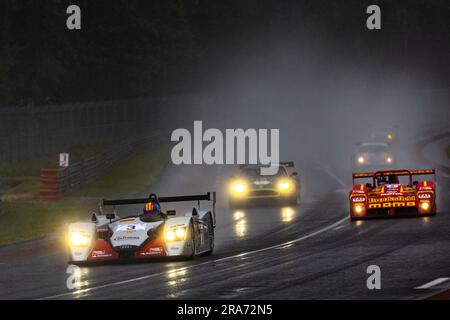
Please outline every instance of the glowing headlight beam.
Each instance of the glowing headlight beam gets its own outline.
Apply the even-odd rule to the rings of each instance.
[[[70,236],[70,244],[74,246],[88,246],[90,241],[90,237],[80,232],[72,232]]]
[[[245,188],[243,184],[238,184],[234,185],[234,188],[233,188],[235,192],[240,193],[244,192]]]
[[[178,228],[177,230],[176,228],[175,234],[178,239],[184,239],[186,234],[186,232],[184,228]]]
[[[354,210],[357,214],[361,214],[363,211],[363,206],[361,205],[356,205],[354,206]]]
[[[165,237],[167,241],[174,241],[176,238],[175,232],[171,230],[169,231],[167,231]]]
[[[181,227],[178,228],[166,231],[165,236],[166,241],[180,241],[185,239],[186,235],[186,229],[187,228]]]
[[[420,205],[422,210],[426,211],[429,210],[430,206],[429,202],[422,202]]]

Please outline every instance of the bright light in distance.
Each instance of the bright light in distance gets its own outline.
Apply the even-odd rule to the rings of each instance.
[[[242,193],[245,189],[244,185],[242,184],[236,184],[234,187],[234,191],[239,192],[237,193]]]
[[[387,159],[386,159],[388,163],[392,163],[392,158],[391,157],[387,157]]]
[[[358,162],[358,163],[362,164],[362,163],[366,162],[365,161],[364,157],[360,156],[360,158],[359,156],[357,160]]]

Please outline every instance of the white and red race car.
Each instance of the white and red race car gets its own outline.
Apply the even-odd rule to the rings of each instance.
[[[194,201],[198,203],[198,208],[194,207],[182,216],[176,216],[175,210],[168,210],[157,218],[148,219],[144,214],[118,215],[115,209],[111,213],[103,214],[101,209],[99,214],[93,214],[90,222],[77,222],[69,225],[67,238],[69,254],[69,263],[80,264],[91,262],[150,258],[157,257],[179,257],[192,258],[200,254],[205,255],[212,254],[214,246],[215,210],[216,194],[208,192],[202,195],[179,196],[158,198],[153,193],[149,198],[113,200],[103,200],[103,206],[113,206],[139,204],[146,204],[151,200],[157,199],[158,203],[162,203],[186,201]],[[212,210],[200,210],[200,201],[213,201]]]

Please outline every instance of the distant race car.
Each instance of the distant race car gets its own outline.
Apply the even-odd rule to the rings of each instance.
[[[353,173],[353,187],[349,193],[350,213],[351,220],[355,220],[372,217],[391,217],[405,215],[411,215],[428,216],[436,214],[436,186],[434,180],[413,181],[413,176],[431,175],[435,175],[435,169],[427,169],[425,170],[403,170],[381,171],[370,173]],[[371,179],[371,183],[361,183],[355,184],[355,179],[367,179]],[[401,176],[404,181],[400,181]]]
[[[145,204],[143,212],[119,217],[114,209],[112,213],[105,214],[101,213],[92,215],[91,222],[81,222],[69,224],[68,233],[69,263],[80,264],[87,262],[93,262],[119,260],[141,259],[159,257],[177,257],[192,258],[197,255],[204,254],[212,254],[214,246],[215,210],[216,195],[209,193],[201,195],[166,197],[159,198],[152,193],[148,198],[137,199],[103,200],[103,205],[108,206],[139,204]],[[197,201],[200,208],[200,201],[213,201],[212,210],[201,210],[194,207],[183,216],[176,216],[175,210],[169,210],[164,213],[160,210],[159,203],[187,201]]]
[[[261,165],[242,165],[238,174],[231,181],[229,187],[229,201],[230,207],[234,208],[244,206],[253,203],[263,201],[271,203],[286,205],[297,205],[299,200],[300,188],[300,182],[298,177],[298,173],[294,170],[294,162],[281,162],[279,165],[279,170],[277,174],[271,176],[261,175],[260,171]]]
[[[352,164],[354,169],[357,170],[360,168],[381,168],[385,166],[389,166],[394,164],[395,160],[392,149],[387,143],[381,142],[367,142],[359,144],[355,153],[352,157]]]

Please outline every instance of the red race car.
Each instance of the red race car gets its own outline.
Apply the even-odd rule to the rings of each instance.
[[[350,214],[350,219],[355,220],[373,217],[390,217],[406,215],[411,215],[428,216],[436,214],[436,191],[435,176],[433,180],[413,181],[413,176],[435,175],[435,169],[428,169],[424,170],[403,170],[381,171],[370,173],[353,173],[353,188],[349,191]],[[371,182],[354,184],[356,179],[371,179]]]

